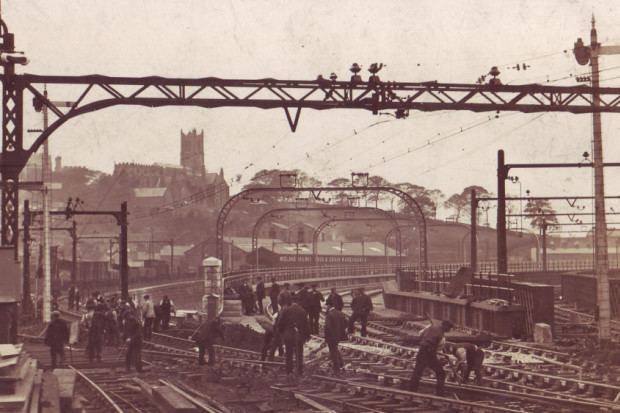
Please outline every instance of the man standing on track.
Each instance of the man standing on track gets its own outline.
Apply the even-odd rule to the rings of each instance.
[[[324,330],[325,340],[327,344],[334,374],[339,374],[344,364],[343,361],[342,356],[338,348],[338,345],[340,341],[346,340],[347,318],[337,307],[330,307],[325,318],[325,326]]]
[[[101,363],[101,355],[104,341],[104,337],[106,325],[105,310],[105,306],[99,304],[95,309],[89,321],[88,319],[88,338],[87,351],[90,364],[95,360]]]
[[[328,308],[326,309],[329,309],[329,307],[333,307],[341,311],[343,310],[344,306],[343,300],[341,295],[337,293],[336,287],[332,287],[330,293],[325,302]]]
[[[272,314],[275,314],[279,312],[278,303],[278,299],[280,292],[280,288],[279,284],[275,281],[275,278],[272,278],[271,286],[269,291],[269,295],[271,303],[272,310]]]
[[[139,321],[133,311],[128,311],[126,314],[126,318],[124,324],[124,332],[123,336],[126,341],[126,370],[131,372],[131,364],[135,366],[137,372],[142,372],[141,354],[142,346],[142,327]]]
[[[446,375],[440,362],[437,357],[437,353],[441,344],[444,340],[444,334],[452,329],[453,325],[451,321],[444,320],[439,323],[433,323],[422,330],[420,334],[420,343],[412,376],[410,381],[408,390],[415,392],[418,389],[421,378],[426,368],[430,367],[435,373],[437,382],[436,385],[436,394],[443,397],[445,393],[444,388]]]
[[[69,329],[66,322],[60,318],[60,313],[57,311],[52,311],[52,319],[46,330],[45,340],[45,344],[50,347],[51,365],[52,370],[56,368],[57,355],[60,359],[60,364],[64,364],[64,346],[69,340]]]
[[[265,297],[265,288],[264,283],[260,277],[259,277],[257,281],[258,281],[256,286],[255,289],[256,298],[258,309],[259,314],[263,314],[263,301]]]
[[[215,351],[214,344],[217,337],[224,339],[220,318],[216,317],[215,319],[206,321],[201,325],[193,337],[198,346],[199,351],[198,360],[198,364],[201,365],[207,364],[212,367],[216,363],[215,356]],[[208,354],[208,362],[205,362],[204,356],[205,356],[205,348]]]
[[[313,283],[312,289],[308,294],[308,308],[307,310],[309,319],[310,333],[313,334],[319,334],[319,319],[322,307],[322,303],[324,300],[324,298],[320,291],[316,289],[317,285]]]
[[[174,309],[174,304],[172,300],[166,295],[164,295],[160,303],[161,319],[162,330],[165,331],[169,328],[169,326],[171,315]]]
[[[276,327],[282,338],[285,347],[286,357],[286,370],[287,374],[293,373],[293,355],[295,355],[296,369],[298,375],[301,376],[303,372],[303,347],[305,342],[310,338],[308,318],[306,312],[298,302],[299,298],[297,295],[293,298],[293,304],[282,309],[277,327]]]
[[[144,295],[144,301],[141,306],[143,319],[144,319],[144,340],[150,340],[152,334],[154,323],[155,317],[156,317],[154,304],[149,295]]]
[[[352,315],[349,320],[349,334],[353,334],[355,329],[355,322],[360,319],[361,327],[361,337],[367,337],[367,328],[368,317],[373,308],[372,302],[369,296],[366,295],[363,288],[359,288],[358,292],[353,298],[351,303]]]

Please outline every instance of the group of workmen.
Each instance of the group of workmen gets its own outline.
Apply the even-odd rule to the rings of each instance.
[[[85,303],[85,311],[80,322],[80,328],[86,337],[86,352],[91,363],[101,362],[104,345],[125,348],[125,356],[126,368],[129,372],[133,365],[138,372],[142,371],[141,361],[142,339],[150,339],[153,330],[168,329],[171,315],[174,311],[174,303],[165,295],[158,305],[154,304],[149,295],[144,295],[142,303],[138,304],[132,300],[119,300],[116,295],[106,298],[98,292],[94,292]],[[69,341],[69,328],[66,322],[60,318],[60,311],[53,311],[51,321],[46,330],[45,344],[50,347],[52,369],[57,366],[57,361],[64,364],[64,347]]]
[[[366,327],[369,315],[373,309],[372,301],[362,288],[355,291],[351,302],[352,316],[347,319],[343,312],[344,304],[341,296],[334,287],[326,298],[317,289],[317,285],[312,285],[310,290],[305,284],[296,285],[295,291],[291,291],[290,284],[286,283],[281,287],[276,282],[272,282],[269,296],[271,301],[271,306],[275,319],[273,326],[267,328],[265,335],[262,353],[262,360],[272,360],[277,349],[279,354],[285,356],[287,374],[291,374],[295,371],[300,377],[303,373],[303,359],[304,343],[308,341],[312,335],[319,335],[319,318],[325,302],[326,308],[324,334],[325,341],[328,348],[334,373],[338,374],[342,371],[344,364],[338,346],[340,342],[346,340],[349,334],[353,334],[356,320],[361,323],[361,335],[366,336]]]
[[[338,345],[355,332],[355,324],[358,320],[361,325],[361,335],[366,337],[368,318],[373,309],[372,301],[362,288],[353,291],[351,306],[352,313],[349,318],[343,313],[344,303],[341,295],[333,287],[326,299],[314,284],[310,289],[304,284],[297,284],[293,291],[287,282],[281,286],[273,280],[269,290],[270,306],[275,319],[274,324],[266,329],[262,352],[262,360],[272,360],[277,349],[279,356],[285,356],[287,374],[303,375],[303,361],[304,345],[313,334],[319,334],[319,318],[325,302],[324,338],[327,345],[334,374],[338,376],[345,366]],[[140,373],[142,340],[151,338],[152,331],[168,328],[171,314],[174,310],[173,302],[165,295],[157,306],[147,294],[139,306],[131,300],[122,302],[114,296],[106,300],[100,293],[93,293],[86,303],[86,311],[81,323],[87,332],[88,341],[86,349],[90,361],[101,361],[101,353],[104,343],[119,346],[121,330],[126,346],[126,369],[130,371],[133,364]],[[431,324],[419,332],[419,345],[413,372],[407,387],[410,391],[417,391],[424,371],[429,368],[435,372],[437,395],[444,396],[446,375],[442,360],[452,365],[450,357],[455,360],[454,370],[460,381],[467,382],[472,372],[476,373],[476,384],[481,384],[484,351],[473,343],[446,343],[445,334],[454,327],[449,320],[435,322],[429,319]],[[224,338],[220,317],[202,323],[192,337],[198,345],[198,364],[215,365],[214,341]],[[64,346],[69,342],[69,329],[65,321],[61,320],[58,311],[54,311],[46,333],[45,342],[50,348],[53,369],[57,366],[57,358],[64,362]],[[264,312],[263,301],[266,297],[264,282],[258,278],[255,293],[245,282],[237,290],[242,298],[243,308],[246,313]]]
[[[450,355],[455,358],[454,372],[457,379],[464,383],[468,381],[472,371],[476,374],[476,384],[480,385],[482,381],[482,368],[484,360],[484,351],[475,344],[471,343],[446,343],[445,334],[453,328],[453,323],[447,319],[436,323],[427,316],[430,322],[428,326],[421,330],[419,336],[420,341],[413,372],[407,389],[414,392],[418,390],[420,381],[425,370],[429,368],[434,371],[436,379],[436,395],[445,396],[445,384],[446,374],[444,370],[442,360],[451,365]]]

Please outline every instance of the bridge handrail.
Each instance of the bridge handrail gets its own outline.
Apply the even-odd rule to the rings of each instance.
[[[459,268],[469,266],[469,263],[458,262],[456,263],[443,263],[431,264],[425,269],[413,264],[367,264],[300,266],[260,268],[252,268],[235,271],[224,274],[224,287],[230,287],[233,283],[248,280],[253,284],[260,276],[267,284],[273,279],[279,282],[285,282],[306,279],[368,275],[381,273],[385,274],[394,272],[398,269],[420,273],[424,273],[427,279],[448,281]],[[580,271],[593,269],[593,260],[549,260],[547,264],[547,271]],[[511,283],[512,274],[496,274],[497,264],[493,261],[483,261],[478,263],[478,279],[497,277],[496,282]],[[508,273],[518,273],[542,271],[542,263],[528,261],[508,262]],[[610,259],[610,268],[618,268],[620,261]]]
[[[363,265],[331,266],[287,267],[285,268],[279,267],[259,269],[251,269],[224,274],[224,280],[225,288],[232,286],[236,282],[241,282],[247,280],[254,284],[260,276],[267,284],[273,280],[280,282],[285,282],[306,279],[351,276],[359,276],[366,275],[394,273],[399,264],[367,264]]]

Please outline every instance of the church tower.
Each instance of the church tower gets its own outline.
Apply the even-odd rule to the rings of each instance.
[[[190,171],[193,175],[200,176],[205,176],[206,172],[204,157],[204,133],[203,129],[198,135],[196,128],[186,134],[185,135],[181,129],[181,143],[180,162],[181,166]]]

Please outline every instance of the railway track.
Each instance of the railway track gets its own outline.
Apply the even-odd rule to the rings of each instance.
[[[521,343],[490,340],[490,346],[485,349],[486,356],[484,386],[458,385],[450,372],[447,387],[453,396],[447,398],[404,391],[398,388],[408,382],[413,366],[416,350],[396,343],[420,328],[415,322],[381,318],[368,324],[371,337],[352,336],[351,342],[341,344],[343,355],[348,363],[347,379],[342,379],[313,375],[299,383],[275,382],[272,389],[323,403],[337,410],[343,406],[354,411],[387,412],[396,411],[448,411],[489,412],[547,412],[564,411],[589,413],[614,410],[620,401],[620,377],[610,378],[588,369],[576,362],[570,353]],[[197,357],[194,341],[154,332],[152,341],[145,342],[144,357],[164,363],[168,360],[185,360],[189,363]],[[283,362],[261,362],[259,352],[215,345],[218,361],[230,369],[260,372],[282,370]],[[106,392],[112,399],[118,395],[117,404],[126,403],[121,411],[151,411],[147,405],[142,406],[133,402],[131,390],[135,390],[132,377],[128,377],[124,385]],[[99,381],[96,371],[90,373],[95,383]],[[427,378],[422,384],[433,385]],[[527,363],[520,361],[524,358],[530,359]],[[579,314],[585,318],[589,315]]]
[[[150,398],[143,394],[140,388],[133,380],[132,375],[115,371],[111,374],[110,369],[74,369],[78,376],[76,392],[87,402],[82,402],[83,411],[90,412],[112,412],[159,413],[158,405],[151,401]]]
[[[505,413],[512,413],[523,412],[524,410],[507,407],[487,400],[481,401],[460,400],[453,397],[442,397],[424,393],[410,392],[390,386],[373,384],[359,379],[342,379],[317,375],[315,375],[301,385],[274,384],[273,389],[281,392],[303,396],[324,404],[327,409],[321,409],[326,412],[328,408],[347,411],[381,413],[386,412],[455,412],[488,413],[494,412]]]
[[[613,401],[620,393],[620,382],[616,385],[606,384],[604,379],[595,373],[591,377],[582,372],[582,378],[578,377],[573,367],[542,362],[534,364],[514,364],[512,358],[497,352],[485,361],[485,372],[487,377],[493,377],[498,387],[510,389],[514,383],[519,384],[519,391],[530,391],[534,393],[542,389],[546,389],[576,395],[588,395],[588,399],[602,403]],[[350,342],[342,343],[341,347],[344,353],[360,359],[363,366],[381,365],[390,367],[394,369],[406,369],[410,373],[413,368],[416,350],[412,348],[399,345],[372,338],[357,336],[352,336]],[[367,348],[360,348],[354,345],[360,345]],[[498,385],[503,380],[503,386]],[[521,345],[517,349],[522,351]]]
[[[596,337],[597,333],[596,325],[594,323],[595,319],[594,315],[579,311],[564,303],[560,303],[556,302],[554,308],[555,312],[554,312],[556,321],[562,324],[575,324],[585,326],[592,326],[594,333],[590,334],[586,333],[573,336],[579,338],[585,338],[589,336],[593,336]],[[612,338],[620,339],[620,321],[616,320],[611,320],[611,326],[610,326]]]

